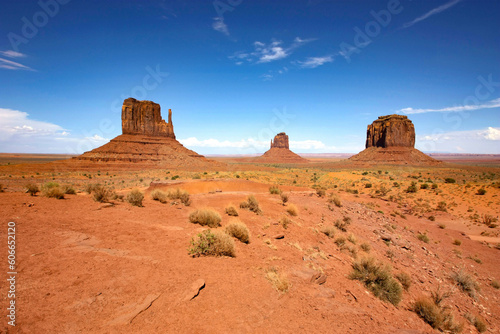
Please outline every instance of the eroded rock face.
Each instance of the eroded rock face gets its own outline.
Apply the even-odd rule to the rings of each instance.
[[[366,148],[373,147],[387,148],[390,147],[409,147],[413,148],[415,143],[415,131],[413,123],[405,116],[392,114],[394,115],[381,116],[371,124],[368,125],[367,132]]]
[[[287,134],[283,132],[278,134],[274,137],[274,142],[272,139],[270,148],[284,148],[289,149],[289,139]]]
[[[170,108],[169,111],[168,122],[162,119],[160,105],[151,101],[139,101],[133,98],[129,98],[124,101],[122,108],[122,134],[138,134],[142,135],[175,138],[172,120],[172,113]]]

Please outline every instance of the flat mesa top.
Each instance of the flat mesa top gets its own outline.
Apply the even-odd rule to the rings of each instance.
[[[407,116],[395,114],[391,114],[391,115],[380,116],[379,115],[378,120],[388,120],[392,118],[399,119],[403,119],[401,120],[408,119],[408,117]]]

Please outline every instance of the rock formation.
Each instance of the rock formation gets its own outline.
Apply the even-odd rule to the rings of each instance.
[[[370,125],[368,125],[367,132],[366,148],[373,147],[380,147],[384,148],[393,147],[414,147],[415,141],[415,131],[413,123],[405,116],[392,114],[394,115],[381,116]]]
[[[150,101],[139,101],[133,98],[129,98],[124,101],[122,109],[122,134],[112,140],[108,143],[91,151],[85,153],[78,157],[74,158],[75,163],[95,162],[114,163],[121,164],[125,162],[142,164],[150,166],[155,165],[163,168],[168,167],[197,167],[209,165],[215,166],[220,164],[186,148],[175,139],[172,118],[172,112],[169,108],[168,122],[162,119],[160,105]]]
[[[390,164],[427,165],[435,165],[441,162],[430,157],[418,150],[414,148],[415,142],[415,131],[413,123],[406,116],[398,115],[389,115],[385,116],[381,116],[367,127],[366,149],[356,155],[353,156],[348,160],[354,163],[367,165],[384,164]]]
[[[257,162],[278,163],[302,163],[309,162],[308,160],[301,157],[293,152],[289,148],[289,138],[287,134],[283,132],[278,134],[271,141],[270,149],[261,156],[253,160]]]

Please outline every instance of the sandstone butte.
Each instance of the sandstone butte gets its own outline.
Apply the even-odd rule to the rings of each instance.
[[[133,98],[129,98],[124,101],[122,108],[122,134],[113,139],[109,143],[74,158],[72,162],[82,164],[86,162],[113,164],[134,163],[161,167],[192,167],[215,166],[220,165],[220,163],[207,159],[203,156],[186,148],[176,140],[173,126],[171,109],[169,109],[168,122],[162,119],[160,105],[151,101],[139,101]]]
[[[261,156],[254,159],[256,162],[279,163],[306,163],[310,161],[303,158],[293,152],[289,148],[289,138],[287,134],[283,132],[276,135],[270,144],[270,149]]]
[[[382,163],[402,165],[436,165],[441,163],[441,161],[436,160],[426,155],[420,151],[414,148],[415,142],[415,129],[413,123],[405,116],[393,114],[394,115],[381,116],[367,127],[367,136],[365,150],[349,158],[350,162],[358,164],[380,164]]]

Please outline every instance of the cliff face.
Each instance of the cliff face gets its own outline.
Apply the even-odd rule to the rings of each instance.
[[[376,120],[372,124],[368,125],[367,132],[366,148],[373,147],[387,148],[392,147],[408,147],[413,148],[415,143],[415,131],[413,123],[406,116],[396,115],[389,115],[387,116],[381,116]]]
[[[175,137],[172,120],[172,111],[169,109],[168,123],[162,119],[160,105],[151,101],[139,101],[133,98],[129,98],[124,101],[122,108],[122,133],[124,134],[153,136],[166,137],[175,139]]]
[[[270,148],[284,148],[289,149],[289,138],[287,134],[283,132],[278,134],[274,137],[274,142],[272,139]]]

